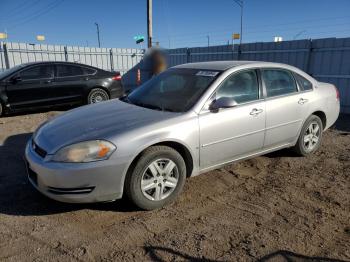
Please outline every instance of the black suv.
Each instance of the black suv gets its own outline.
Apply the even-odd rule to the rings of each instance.
[[[82,64],[65,62],[37,62],[19,65],[0,73],[0,116],[6,111],[25,109],[39,107],[49,107],[59,105],[88,104],[95,103],[122,96],[124,92],[121,82],[121,76],[119,72],[110,72],[86,65]]]

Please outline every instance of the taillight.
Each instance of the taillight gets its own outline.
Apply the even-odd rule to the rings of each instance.
[[[121,75],[115,75],[117,76],[113,76],[112,79],[118,81],[122,80],[121,79]]]
[[[336,91],[336,99],[339,100],[340,100],[340,94],[338,89],[334,86]]]

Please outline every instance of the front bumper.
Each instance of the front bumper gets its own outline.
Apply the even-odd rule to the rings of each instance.
[[[29,180],[34,187],[43,194],[58,201],[72,203],[86,203],[112,201],[122,197],[124,181],[127,166],[126,163],[119,163],[114,159],[85,163],[58,163],[47,161],[36,153],[33,149],[31,141],[28,141],[25,151],[25,158]]]

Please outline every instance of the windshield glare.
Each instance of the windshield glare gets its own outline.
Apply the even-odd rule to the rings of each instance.
[[[212,71],[193,69],[170,69],[153,78],[129,94],[127,98],[130,103],[152,109],[175,112],[184,112],[189,110],[198,100],[211,83],[216,79],[220,72],[218,71]]]

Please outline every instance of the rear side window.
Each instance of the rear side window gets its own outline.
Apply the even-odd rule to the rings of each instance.
[[[96,70],[94,69],[84,67],[83,69],[84,73],[84,75],[91,75],[95,74]]]
[[[28,69],[26,69],[20,72],[19,75],[20,76],[22,80],[32,80],[39,79],[52,78],[54,70],[53,71],[53,66],[46,66],[42,65],[44,66],[35,66]]]
[[[289,71],[276,69],[263,69],[262,71],[262,75],[266,88],[267,93],[267,97],[271,97],[283,95],[292,93],[297,92],[297,87],[294,79],[292,75]]]
[[[312,84],[310,81],[303,77],[297,74],[295,74],[295,77],[301,89],[305,91],[310,90],[312,90],[313,89]]]
[[[57,75],[58,77],[62,77],[79,76],[84,75],[84,72],[82,67],[69,65],[57,65]]]
[[[248,70],[241,72],[235,73],[224,80],[216,93],[216,99],[223,97],[230,97],[234,99],[238,103],[243,103],[253,101],[259,99],[259,86],[257,76],[255,70]]]

